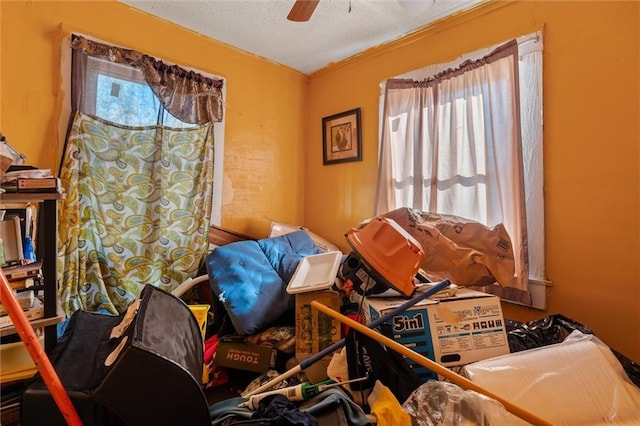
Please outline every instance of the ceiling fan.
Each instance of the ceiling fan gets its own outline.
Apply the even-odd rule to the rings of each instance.
[[[309,21],[315,10],[320,0],[296,0],[291,9],[287,17],[288,20],[298,22],[304,22]],[[397,0],[398,3],[408,14],[413,15],[420,12],[423,12],[430,7],[435,4],[436,0],[432,0],[428,1],[424,0],[420,1],[412,0]],[[351,12],[351,0],[349,0],[349,4],[348,11]]]
[[[289,13],[287,17],[288,20],[299,22],[305,22],[310,19],[318,4],[320,0],[296,0]]]

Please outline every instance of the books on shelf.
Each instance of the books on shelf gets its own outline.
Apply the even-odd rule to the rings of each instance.
[[[52,174],[50,169],[46,169],[30,168],[11,171],[6,172],[0,181],[2,189],[9,193],[61,193],[60,179],[56,177]]]
[[[29,321],[31,321],[39,319],[44,318],[44,307],[42,301],[38,297],[34,297],[32,305],[28,309],[24,310],[25,317]],[[9,315],[5,315],[0,317],[0,328],[8,327],[14,325]]]
[[[34,292],[32,291],[26,291],[16,292],[14,289],[14,297],[23,310],[26,310],[32,307],[35,299]],[[0,301],[0,317],[8,314],[2,301]]]
[[[17,179],[17,192],[37,193],[44,192],[61,192],[60,183],[59,178],[55,177],[51,177],[47,178],[21,178]]]
[[[31,166],[23,166],[16,169],[11,169],[7,171],[4,175],[1,180],[3,182],[15,180],[21,178],[47,178],[53,176],[51,169],[44,169],[38,168]]]
[[[43,278],[41,261],[2,267],[2,270],[8,281],[14,293],[16,299],[24,311],[25,315],[29,321],[40,319],[44,317],[44,308],[42,302],[36,292]],[[11,326],[13,325],[2,302],[0,302],[0,328]]]
[[[10,216],[0,221],[0,240],[2,240],[2,248],[3,252],[1,257],[4,262],[14,262],[24,259],[23,248],[23,240],[20,222],[20,218],[17,216]]]
[[[38,276],[30,278],[23,278],[14,280],[9,282],[10,286],[13,290],[19,291],[24,290],[28,288],[39,286],[42,280],[41,274]]]
[[[31,263],[12,265],[14,266],[6,266],[2,268],[3,272],[11,285],[12,282],[16,282],[30,278],[34,279],[42,277],[42,261],[36,261]]]
[[[60,179],[56,177],[51,177],[49,178],[21,178],[13,181],[2,183],[2,188],[8,193],[63,193],[61,186]]]
[[[3,205],[2,211],[4,212],[4,220],[13,219],[17,218],[19,222],[22,238],[31,237],[32,241],[37,241],[37,236],[36,232],[37,230],[38,208],[35,203],[30,202],[28,203],[10,203]]]

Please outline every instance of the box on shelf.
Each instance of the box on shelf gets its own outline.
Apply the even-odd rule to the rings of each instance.
[[[428,299],[419,303],[385,322],[391,330],[392,338],[407,347],[446,367],[460,366],[473,362],[509,353],[509,346],[499,297],[461,287],[454,296],[436,300]],[[407,300],[400,298],[385,298],[367,297],[363,302],[363,312],[366,325]],[[407,358],[408,363],[421,380],[437,379],[437,375]]]
[[[43,193],[50,192],[61,192],[60,182],[59,178],[55,177],[46,177],[42,178],[18,178],[17,183],[17,192]]]

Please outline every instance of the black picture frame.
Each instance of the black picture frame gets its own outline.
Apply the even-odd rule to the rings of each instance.
[[[362,160],[361,125],[361,108],[357,108],[350,110],[322,118],[323,144],[323,165],[328,165]]]

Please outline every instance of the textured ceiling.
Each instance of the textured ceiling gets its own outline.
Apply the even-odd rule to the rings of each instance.
[[[375,46],[394,40],[428,24],[457,12],[470,8],[485,0],[321,0],[310,20],[306,22],[293,22],[285,19],[295,0],[119,0],[133,7],[239,49],[287,66],[307,74]]]

